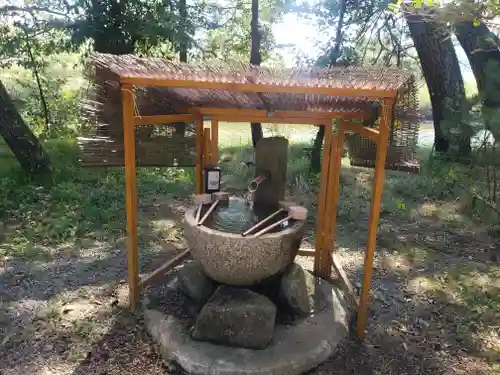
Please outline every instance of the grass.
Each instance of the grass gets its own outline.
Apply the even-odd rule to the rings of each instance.
[[[0,219],[8,226],[2,243],[0,240],[0,261],[46,262],[65,254],[80,256],[76,251],[85,239],[106,243],[109,247],[118,246],[125,234],[124,187],[124,169],[83,169],[78,166],[76,144],[70,139],[44,141],[55,165],[55,173],[51,181],[27,181],[17,166],[1,171],[0,180]],[[380,244],[387,248],[393,260],[403,259],[414,269],[432,269],[437,246],[420,239],[428,235],[438,236],[430,232],[429,227],[418,227],[420,222],[439,222],[441,230],[452,235],[472,225],[457,208],[458,183],[473,183],[477,176],[460,166],[453,166],[439,162],[423,162],[421,175],[411,175],[387,171],[380,230]],[[460,316],[459,323],[449,335],[463,340],[462,347],[474,348],[494,371],[494,362],[500,360],[498,351],[494,345],[498,339],[500,269],[495,264],[486,264],[479,267],[473,261],[452,262],[443,270],[425,275],[426,284],[425,297],[438,301],[438,308],[448,311],[449,316]],[[181,201],[192,195],[194,174],[192,168],[138,168],[139,216],[139,230],[147,252],[151,252],[145,233],[156,239],[174,235],[174,229],[163,230],[146,214],[154,199]],[[309,159],[307,150],[314,134],[314,127],[296,126],[285,127],[265,126],[265,135],[283,135],[291,138],[288,171],[288,196],[310,208],[313,221],[315,214],[319,176],[308,171]],[[350,167],[346,158],[343,162],[338,215],[342,230],[338,238],[349,237],[348,241],[360,241],[357,237],[366,235],[362,227],[370,206],[370,186],[373,174],[371,170]],[[222,127],[220,137],[222,143],[220,153],[225,188],[242,194],[253,176],[253,170],[243,163],[251,159],[249,124],[229,124]],[[40,319],[51,321],[76,335],[88,344],[98,339],[107,328],[95,316],[100,313],[101,305],[94,306],[94,312],[82,316],[74,315],[75,301],[56,295],[40,313]],[[448,241],[445,247],[453,249],[462,247],[458,242]],[[93,292],[85,294],[81,287],[80,297],[89,299]],[[75,358],[81,359],[81,353],[74,350]]]

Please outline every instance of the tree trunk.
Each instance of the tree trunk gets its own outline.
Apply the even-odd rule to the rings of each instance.
[[[4,86],[0,80],[0,134],[4,139],[6,143],[10,148],[25,171],[32,176],[45,173],[50,173],[52,170],[52,166],[48,156],[37,139],[23,120]]]
[[[186,0],[179,0],[179,13],[181,25],[181,37],[179,47],[179,58],[181,62],[187,62],[188,43],[187,38],[187,15]]]
[[[252,0],[251,9],[251,45],[250,60],[250,64],[257,66],[260,66],[261,62],[261,55],[260,51],[261,37],[259,27],[259,0]],[[255,148],[259,140],[263,138],[263,134],[262,127],[260,123],[251,123],[251,127],[252,143]]]
[[[430,17],[424,18],[419,12],[404,12],[407,22],[421,65],[423,74],[428,87],[432,106],[435,137],[435,151],[444,153],[448,152],[452,138],[449,129],[457,124],[461,124],[463,106],[465,102],[465,93],[463,81],[456,53],[449,34],[445,28],[432,21]],[[470,133],[459,128],[458,145],[460,155],[470,155]]]
[[[321,148],[323,143],[325,131],[325,127],[323,124],[322,126],[318,126],[318,130],[315,138],[311,152],[310,167],[313,172],[319,173],[321,170]]]
[[[346,0],[340,0],[339,8],[339,18],[337,24],[336,37],[334,45],[330,55],[330,67],[335,66],[340,56],[340,51],[342,43],[342,31],[346,9]],[[321,148],[323,143],[325,130],[325,126],[319,126],[317,132],[311,153],[310,165],[310,169],[314,172],[319,173],[321,169]]]
[[[42,110],[44,115],[44,134],[48,133],[50,129],[50,115],[45,97],[37,65],[37,62],[34,56],[32,51],[28,32],[23,26],[23,29],[25,36],[26,47],[28,55],[29,56],[33,75],[35,79],[37,86],[39,92],[40,102],[42,106]]]
[[[188,44],[187,39],[187,15],[186,0],[179,0],[179,11],[181,31],[181,37],[179,45],[179,61],[186,63],[187,61]],[[175,127],[175,133],[183,138],[185,135],[186,123],[176,123],[171,125]]]
[[[478,89],[483,105],[483,111],[486,127],[494,133],[495,139],[498,139],[498,130],[491,123],[489,115],[498,116],[497,110],[500,108],[500,50],[491,32],[484,23],[474,26],[472,21],[461,21],[455,25],[455,29],[457,38],[468,58],[472,70],[475,77]]]

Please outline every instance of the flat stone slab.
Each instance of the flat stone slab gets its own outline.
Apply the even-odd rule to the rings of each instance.
[[[145,310],[146,329],[159,344],[163,356],[168,360],[175,361],[186,371],[190,374],[199,375],[298,375],[311,369],[322,363],[332,355],[338,345],[348,335],[348,321],[347,304],[340,289],[325,282],[318,282],[318,288],[324,289],[324,294],[326,299],[325,308],[291,326],[279,325],[275,327],[273,339],[265,349],[257,350],[227,347],[193,340],[189,332],[178,318],[164,314],[156,310]]]

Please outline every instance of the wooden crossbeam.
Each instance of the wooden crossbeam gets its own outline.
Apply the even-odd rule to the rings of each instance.
[[[379,130],[363,126],[359,124],[351,122],[346,122],[345,126],[347,130],[350,130],[355,132],[363,136],[373,140],[378,143],[379,137],[380,135]]]
[[[334,111],[330,112],[320,111],[305,111],[283,110],[270,111],[254,109],[226,108],[197,107],[189,109],[191,112],[208,116],[216,116],[220,118],[227,116],[238,116],[243,118],[240,121],[250,122],[244,118],[247,117],[263,117],[271,119],[274,118],[285,118],[326,119],[342,118],[355,119],[368,119],[373,116],[371,111]]]
[[[147,125],[164,124],[180,122],[189,123],[193,121],[193,114],[174,114],[172,115],[163,115],[141,116],[134,116],[134,121],[135,125]]]
[[[148,78],[129,76],[124,76],[120,78],[120,83],[141,86],[160,86],[174,88],[210,89],[237,92],[268,93],[310,94],[345,97],[382,98],[396,98],[397,94],[397,90],[382,90],[355,88],[333,88],[321,86],[272,85],[266,84],[237,83],[219,82],[201,81],[170,79]]]
[[[181,263],[190,253],[190,249],[187,249],[172,259],[166,262],[160,266],[155,270],[146,276],[141,279],[139,285],[142,289],[147,286],[157,281],[163,277],[167,272]]]

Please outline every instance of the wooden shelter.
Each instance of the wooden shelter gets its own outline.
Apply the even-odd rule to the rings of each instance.
[[[201,193],[203,185],[203,166],[218,163],[218,122],[254,122],[288,124],[311,124],[325,127],[320,190],[318,200],[315,249],[302,249],[299,254],[314,257],[314,273],[322,278],[330,279],[333,267],[358,310],[357,331],[360,339],[364,338],[371,280],[386,161],[394,115],[399,102],[415,94],[412,75],[400,71],[353,68],[321,70],[298,70],[278,71],[252,66],[210,66],[181,64],[159,59],[144,59],[131,56],[99,55],[92,57],[97,71],[117,84],[122,100],[122,117],[117,113],[111,114],[113,121],[123,121],[123,156],[126,178],[126,202],[128,245],[128,277],[131,306],[137,306],[140,290],[180,262],[188,254],[189,249],[148,276],[139,279],[138,253],[136,165],[148,165],[152,154],[142,149],[144,144],[135,142],[146,124],[149,133],[155,125],[177,124],[166,131],[171,138],[180,127],[184,130],[177,137],[193,138],[196,175],[196,193]],[[368,232],[365,253],[363,283],[360,297],[356,295],[334,251],[334,241],[341,161],[345,134],[353,132],[367,138],[377,145]],[[141,113],[140,102],[143,90],[161,90],[168,105],[163,113]],[[203,119],[210,115],[210,127],[205,128]],[[376,128],[364,125],[378,123]]]

